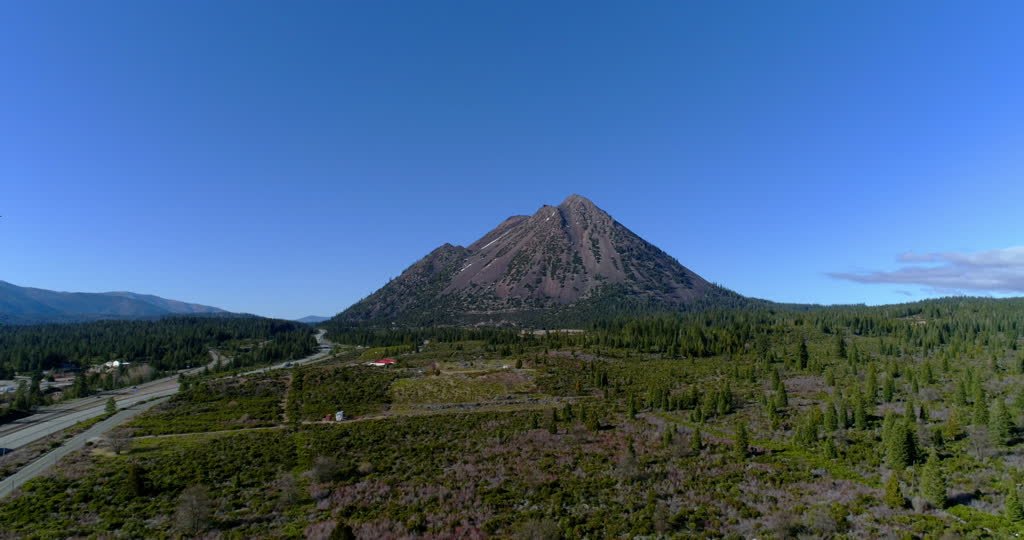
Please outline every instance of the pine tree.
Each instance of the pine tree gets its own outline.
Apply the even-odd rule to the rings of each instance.
[[[780,385],[776,395],[776,404],[778,408],[783,408],[788,407],[788,395],[784,385]]]
[[[126,483],[127,493],[132,497],[139,497],[144,495],[146,491],[146,487],[145,470],[136,462],[133,461],[129,463]]]
[[[883,388],[883,402],[891,402],[894,396],[895,390],[895,383],[894,379],[891,375],[886,378]]]
[[[854,425],[859,430],[863,430],[867,429],[867,414],[865,400],[862,396],[857,396],[854,406]]]
[[[699,428],[696,428],[691,436],[690,443],[690,449],[695,453],[700,453],[702,449],[703,444],[701,432]]]
[[[108,415],[112,415],[117,412],[117,406],[113,396],[106,401],[105,406],[105,413]]]
[[[806,339],[801,341],[799,351],[799,366],[801,370],[807,369],[809,362],[809,352],[807,346]]]
[[[938,457],[936,453],[932,451],[921,472],[921,493],[925,500],[937,508],[944,508],[947,501],[947,488],[944,473]]]
[[[945,439],[951,441],[957,440],[961,434],[961,428],[957,412],[955,408],[951,408],[948,418],[943,427],[943,434]]]
[[[1024,506],[1022,506],[1017,487],[1013,484],[1010,488],[1006,496],[1004,504],[1004,516],[1009,520],[1013,522],[1018,522],[1024,520]]]
[[[868,371],[866,377],[864,394],[869,403],[875,403],[877,396],[877,386],[878,386],[876,369],[874,363],[868,365]]]
[[[824,413],[824,426],[827,431],[831,433],[839,428],[839,423],[837,413],[834,402],[830,401],[826,405]]]
[[[845,400],[840,397],[838,401],[837,408],[837,417],[838,425],[840,429],[845,429],[850,427],[850,420]]]
[[[828,459],[836,459],[838,456],[838,450],[832,437],[833,436],[827,436],[824,443],[823,448],[825,455]]]
[[[736,428],[733,452],[736,458],[742,460],[747,457],[749,445],[749,436],[745,422],[740,422]]]
[[[973,423],[977,426],[987,426],[989,419],[989,407],[985,393],[979,386],[976,390],[974,399],[973,410]]]
[[[917,448],[917,441],[911,425],[905,419],[897,418],[890,413],[887,417],[883,429],[883,443],[886,453],[886,460],[889,467],[894,470],[902,470],[911,464],[916,460]]]
[[[28,384],[22,379],[17,389],[12,404],[12,409],[23,411],[29,411],[32,407],[32,401],[29,392]]]
[[[990,424],[989,429],[993,438],[997,444],[1005,446],[1009,443],[1012,437],[1013,423],[1012,418],[1002,398],[998,398],[994,400],[990,417]]]
[[[967,394],[966,387],[963,381],[959,380],[957,383],[956,390],[954,394],[954,403],[958,405],[963,406],[967,404]]]
[[[903,508],[906,504],[900,488],[899,478],[894,470],[890,475],[885,485],[884,502],[889,506],[893,508]]]
[[[847,357],[847,349],[845,341],[842,334],[837,334],[836,339],[836,354],[838,358],[842,359]]]

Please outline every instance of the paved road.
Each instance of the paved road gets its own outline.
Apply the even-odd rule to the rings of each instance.
[[[81,449],[91,439],[100,437],[109,430],[129,420],[139,414],[168,399],[168,396],[144,403],[135,404],[96,424],[85,431],[73,437],[57,448],[26,465],[16,473],[0,482],[0,499],[4,498],[20,487],[29,480],[41,474],[63,457],[72,452]]]
[[[0,426],[0,448],[16,449],[63,430],[81,421],[90,419],[104,414],[107,398],[114,397],[119,409],[131,407],[137,403],[151,399],[169,396],[178,391],[177,377],[169,377],[138,385],[136,389],[126,389],[104,392],[95,396],[67,401],[52,406],[40,407],[35,414]]]
[[[68,440],[61,446],[26,465],[16,473],[0,482],[0,498],[5,497],[26,482],[42,473],[67,454],[83,447],[89,439],[99,437],[114,427],[166,400],[178,391],[179,385],[176,375],[139,385],[135,388],[106,392],[96,396],[63,402],[57,405],[38,408],[37,413],[0,427],[0,448],[15,449],[68,428],[81,421],[104,415],[107,398],[114,397],[120,411],[113,416],[96,424],[84,432]],[[333,344],[325,338],[326,331],[321,330],[315,335],[319,348],[317,352],[305,358],[289,362],[283,362],[249,373],[256,373],[319,361],[329,357]],[[202,367],[185,372],[190,374],[198,372]]]
[[[314,336],[318,343],[318,351],[310,356],[297,360],[283,362],[265,367],[242,373],[239,375],[249,375],[268,372],[267,371],[303,365],[316,362],[327,358],[331,353],[333,343],[326,339],[326,331],[322,329]]]
[[[170,396],[177,392],[179,387],[177,375],[138,385],[136,388],[104,392],[95,396],[67,401],[52,406],[40,407],[34,414],[7,424],[0,425],[0,448],[16,449],[68,428],[81,421],[97,417],[104,414],[107,397],[114,397],[119,409],[130,407],[137,403],[151,399]],[[248,373],[259,373],[274,369],[284,368],[289,364],[300,365],[321,360],[329,356],[332,343],[325,338],[326,331],[320,330],[315,336],[320,347],[316,353],[308,357],[290,362],[283,362]],[[199,372],[202,368],[196,368],[185,373],[191,374]]]

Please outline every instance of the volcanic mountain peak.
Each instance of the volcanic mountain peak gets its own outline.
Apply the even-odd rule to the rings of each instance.
[[[713,298],[738,296],[712,285],[624,227],[588,199],[574,193],[557,206],[544,205],[531,216],[513,215],[466,248],[444,244],[378,291],[339,315],[345,321],[473,322],[483,320],[526,320],[547,312],[571,310],[603,303],[651,306],[659,310],[678,309]]]

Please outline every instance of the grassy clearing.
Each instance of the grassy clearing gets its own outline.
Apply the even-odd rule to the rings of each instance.
[[[485,372],[448,374],[430,377],[402,379],[395,382],[390,389],[391,399],[396,404],[445,403],[462,403],[491,401],[518,394],[530,393],[536,390],[531,373],[521,370],[501,370]]]

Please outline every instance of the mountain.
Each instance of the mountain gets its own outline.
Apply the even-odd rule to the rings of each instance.
[[[514,324],[563,326],[615,315],[671,311],[747,303],[747,299],[709,282],[622,225],[583,196],[571,195],[557,206],[544,205],[531,216],[512,216],[468,247],[444,244],[404,271],[400,276],[335,317],[334,324],[394,323],[416,325],[441,324]]]
[[[310,315],[296,320],[294,321],[297,322],[307,324],[315,324],[320,323],[326,321],[330,319],[330,317],[327,317]]]
[[[229,314],[218,308],[166,299],[160,297],[129,292],[87,293],[61,292],[18,286],[0,280],[0,324],[29,324],[51,322],[73,322],[106,319],[138,319],[187,314]]]

